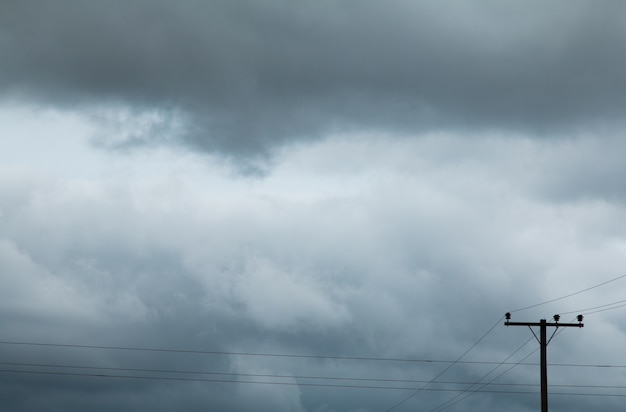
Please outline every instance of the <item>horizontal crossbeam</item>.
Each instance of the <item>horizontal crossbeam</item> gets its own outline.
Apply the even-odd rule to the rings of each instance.
[[[556,322],[552,323],[547,323],[547,321],[544,325],[547,327],[577,327],[581,328],[584,327],[584,323],[560,323]],[[514,322],[506,321],[503,325],[510,326],[541,326],[543,323],[538,322]]]

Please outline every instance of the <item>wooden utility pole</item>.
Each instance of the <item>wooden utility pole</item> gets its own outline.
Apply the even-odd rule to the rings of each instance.
[[[506,320],[504,324],[507,326],[528,326],[540,345],[540,361],[541,391],[541,412],[548,412],[548,396],[547,373],[547,346],[559,327],[576,327],[581,328],[585,325],[582,323],[583,315],[578,315],[577,317],[578,323],[559,323],[560,315],[554,315],[554,323],[549,323],[544,319],[542,319],[538,322],[510,322],[511,314],[507,312],[505,316]],[[549,340],[547,338],[547,326],[554,327],[556,328]],[[540,326],[540,337],[538,338],[531,326]]]

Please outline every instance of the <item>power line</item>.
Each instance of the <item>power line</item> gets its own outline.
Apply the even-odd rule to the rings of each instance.
[[[539,350],[539,347],[524,356],[519,362],[513,364],[508,368],[495,377],[491,381],[484,383],[479,387],[467,393],[460,399],[455,400],[454,402],[441,404],[441,406],[431,412],[437,411],[438,412],[442,410],[446,409],[464,400],[470,396],[481,391],[485,386],[493,385],[495,381],[523,362],[526,359]],[[513,353],[515,353],[533,339],[530,338]],[[480,382],[484,377],[479,380]]]
[[[593,289],[597,288],[626,277],[626,274],[625,274],[601,283],[573,293],[553,299],[539,303],[517,309],[509,311],[510,313],[517,312],[528,309],[544,305],[550,303],[568,298],[582,293]]]
[[[502,317],[492,326],[468,349],[462,354],[453,362],[431,380],[420,388],[416,390],[411,394],[407,397],[396,403],[389,408],[383,412],[389,412],[408,401],[420,392],[425,389],[456,364],[460,362],[460,360],[472,350],[490,333],[491,333],[504,317]]]
[[[575,311],[561,312],[558,314],[565,315],[576,313],[581,313],[585,315],[586,315],[599,312],[601,311],[589,312],[587,311],[592,311],[598,309],[610,307],[611,308],[600,310],[603,311],[610,310],[625,306],[626,306],[626,304],[618,305],[620,306],[611,307],[611,306],[619,304],[626,302],[626,298],[625,300],[622,300],[602,305],[584,309],[577,310]]]
[[[355,385],[335,384],[313,383],[289,382],[263,381],[247,381],[231,379],[216,379],[154,376],[124,375],[107,374],[85,373],[59,372],[51,371],[28,371],[20,370],[0,369],[0,373],[26,374],[77,377],[109,378],[114,379],[150,380],[165,381],[201,382],[222,383],[247,384],[291,386],[303,386],[322,387],[346,389],[407,390],[415,390],[418,388],[410,387],[377,386],[371,385]],[[551,392],[551,395],[607,396],[620,397],[626,397],[626,394],[612,394],[590,393],[566,392]],[[540,392],[532,391],[487,390],[479,390],[480,393],[513,394],[537,394]],[[436,392],[455,392],[462,391],[461,389],[441,388],[426,388],[420,390]],[[611,387],[597,387],[603,389],[611,389]],[[583,387],[593,387],[591,386],[580,386]],[[519,385],[522,386],[531,386],[529,385]],[[620,386],[615,389],[621,389]]]
[[[6,341],[0,341],[0,344],[7,345],[48,347],[112,350],[130,351],[195,354],[238,356],[274,357],[313,359],[321,359],[344,360],[367,361],[402,362],[425,363],[486,363],[478,361],[470,361],[460,362],[460,360],[445,360],[423,359],[399,358],[371,357],[346,356],[324,355],[300,354],[270,353],[246,352],[221,351],[201,350],[195,350],[164,348],[131,347],[117,346],[92,345],[37,342]]]
[[[588,312],[585,314],[588,315],[603,312],[609,311],[615,309],[626,306],[626,304],[624,304],[610,308],[604,309]]]
[[[201,371],[158,369],[107,367],[83,365],[52,364],[40,363],[6,362],[0,362],[0,365],[23,367],[54,368],[61,369],[98,370],[126,372],[137,372],[167,374],[194,375],[242,376],[247,377],[274,378],[283,378],[317,380],[363,381],[372,382],[411,383],[419,383],[430,382],[430,380],[398,379],[382,378],[375,378],[324,376],[296,375],[266,374],[238,373],[214,371]],[[551,386],[558,387],[620,389],[626,389],[626,386],[606,385],[584,385],[562,384],[552,384]],[[538,384],[528,383],[493,383],[493,379],[491,382],[483,384],[490,386],[507,386],[538,387]],[[432,384],[447,385],[468,385],[473,386],[480,382],[448,381],[436,381]],[[524,358],[531,355],[538,350],[536,349]],[[494,380],[503,375],[497,376]]]
[[[497,365],[484,375],[477,381],[463,391],[459,393],[454,397],[445,402],[439,406],[431,410],[431,412],[436,412],[444,409],[463,400],[475,392],[470,389],[480,384],[482,380],[486,378],[492,373],[503,365],[506,361],[512,357],[518,352],[532,340],[530,337],[526,342],[521,345],[506,358],[502,362]],[[517,365],[515,364],[501,374],[499,375],[490,382],[492,382]],[[485,384],[479,388],[480,389],[484,387],[489,384]],[[462,396],[465,393],[464,397],[460,399],[457,399]],[[527,358],[521,359],[523,360]]]
[[[158,352],[171,353],[197,354],[214,355],[241,356],[268,357],[302,358],[307,359],[321,359],[344,360],[369,361],[402,362],[427,363],[451,363],[459,361],[445,360],[422,359],[400,358],[368,357],[324,355],[300,354],[270,353],[246,352],[196,350],[165,348],[132,347],[116,346],[92,345],[37,342],[7,341],[0,341],[0,344],[9,345],[51,347],[110,350],[133,351]],[[484,363],[482,362],[470,362],[473,363]]]
[[[162,369],[126,368],[77,365],[51,364],[14,362],[0,362],[0,365],[27,367],[59,368],[66,369],[95,370],[117,371],[128,372],[144,372],[153,373],[191,375],[209,375],[232,376],[257,377],[268,378],[287,378],[317,380],[367,381],[374,382],[416,383],[430,382],[428,380],[400,379],[380,378],[344,377],[328,376],[292,375],[268,374],[259,374],[207,371],[170,370]],[[439,381],[433,383],[440,384],[450,384],[469,385],[469,382],[447,381]]]
[[[332,355],[318,355],[271,353],[238,352],[224,351],[208,351],[162,348],[126,347],[94,345],[68,344],[37,342],[0,341],[0,344],[7,345],[28,346],[69,348],[90,349],[140,351],[153,352],[175,353],[200,354],[234,356],[276,357],[293,358],[303,358],[360,361],[393,362],[424,363],[470,364],[487,365],[507,365],[536,366],[540,363],[520,363],[492,361],[476,361],[429,359],[405,358],[365,357],[338,356]],[[626,365],[596,364],[562,363],[549,363],[548,366],[561,367],[613,368],[626,368]]]

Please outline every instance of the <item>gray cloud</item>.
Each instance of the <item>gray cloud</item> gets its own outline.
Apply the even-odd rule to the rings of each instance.
[[[27,180],[3,167],[0,177],[0,270],[3,286],[0,295],[0,316],[5,339],[84,344],[273,353],[319,354],[450,360],[467,350],[505,311],[552,298],[597,283],[597,273],[608,279],[623,268],[623,227],[608,224],[624,213],[620,202],[599,207],[593,202],[561,203],[543,195],[541,183],[525,175],[526,165],[534,159],[542,170],[553,164],[561,151],[550,152],[550,142],[522,141],[502,152],[488,137],[469,144],[464,136],[388,144],[373,168],[368,153],[381,153],[380,142],[328,142],[298,155],[291,153],[264,181],[226,180],[227,187],[201,176],[178,179],[149,172],[147,181],[127,172],[114,179],[64,180],[34,174]],[[43,398],[60,410],[72,404],[97,410],[129,410],[147,406],[157,411],[181,407],[193,410],[383,411],[409,393],[402,391],[368,390],[307,387],[311,380],[291,378],[299,387],[65,377],[0,372],[0,378],[13,410],[26,412],[40,408]],[[2,345],[4,361],[128,368],[287,375],[430,380],[447,366],[439,363],[378,362],[104,351]],[[571,363],[573,358],[615,364],[621,356],[625,330],[618,311],[602,317],[589,317],[586,329],[555,338],[550,357],[555,362]],[[502,361],[530,336],[529,331],[499,326],[471,353],[470,360]],[[515,315],[517,319],[534,319],[559,311],[580,309],[623,299],[619,283],[581,296]],[[536,397],[525,395],[477,394],[457,406],[465,410],[501,409],[530,410],[538,403]],[[621,370],[595,371],[572,378],[570,370],[552,368],[551,382],[607,383],[620,378]],[[458,364],[441,380],[473,382],[482,377],[493,365]],[[457,393],[423,391],[399,410],[436,407]],[[536,367],[516,367],[500,383],[536,383]],[[621,410],[605,398],[583,399],[579,405],[602,410]],[[571,407],[566,396],[552,398],[553,408]],[[350,165],[343,162],[343,152],[361,153]],[[26,390],[37,391],[38,397],[18,396]],[[528,344],[515,360],[536,348]],[[363,161],[371,166],[357,173]]]
[[[0,3],[0,340],[222,351],[450,360],[465,352],[505,311],[548,300],[623,274],[626,239],[623,144],[619,129],[624,103],[624,5],[617,1],[512,2],[320,1],[297,4],[286,0],[89,2],[70,0],[40,3],[10,0]],[[0,344],[0,396],[11,411],[56,410],[175,410],[357,412],[384,411],[411,391],[314,387],[311,382],[421,387],[449,364],[109,350]],[[626,324],[618,309],[588,316],[585,328],[556,336],[549,349],[553,363],[623,364]],[[530,337],[531,341],[509,361],[518,361],[537,348],[528,330],[498,325],[464,360],[501,362]],[[536,308],[514,313],[516,320],[533,320],[622,300],[624,280]],[[146,369],[219,372],[224,374],[174,374],[186,378],[253,380],[252,374],[282,375],[286,386],[74,376],[76,372],[166,376]],[[537,395],[479,393],[448,410],[536,410]],[[551,384],[622,385],[622,368],[550,368]],[[552,409],[622,411],[620,398],[553,396]],[[442,382],[476,382],[494,365],[458,363],[441,377]],[[397,410],[434,409],[458,393],[423,390]],[[537,383],[536,365],[519,365],[497,380],[503,384]],[[273,168],[261,179],[230,175],[222,160],[235,161],[241,170],[259,170],[271,155]],[[407,382],[320,380],[302,376],[403,379]],[[167,144],[165,150],[121,150]],[[114,369],[76,369],[66,365],[106,367]],[[93,145],[121,151],[95,151]]]
[[[289,142],[318,138],[330,132],[374,130],[415,133],[436,129],[513,130],[552,136],[576,131],[580,126],[597,126],[620,122],[625,93],[624,5],[618,1],[584,2],[478,2],[449,4],[403,1],[328,1],[299,4],[277,1],[88,2],[66,0],[43,4],[18,1],[3,2],[0,14],[0,84],[5,96],[80,110],[105,106],[122,107],[134,113],[157,110],[177,125],[178,133],[167,133],[193,149],[252,159]],[[137,143],[160,141],[153,127]]]

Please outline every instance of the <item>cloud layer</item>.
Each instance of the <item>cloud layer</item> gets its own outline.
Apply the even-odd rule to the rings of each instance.
[[[432,130],[513,130],[548,136],[576,133],[580,126],[594,127],[621,122],[625,83],[624,5],[616,0],[590,4],[582,1],[542,2],[501,2],[485,1],[451,3],[402,1],[326,1],[295,5],[287,0],[186,2],[145,1],[93,3],[65,0],[42,4],[12,1],[2,3],[0,17],[0,85],[6,96],[108,114],[110,120],[120,122],[119,110],[124,106],[132,118],[144,113],[159,113],[147,129],[109,144],[142,144],[175,140],[195,149],[247,159],[259,157],[289,142],[321,138],[329,132],[375,130],[411,134]]]
[[[421,410],[432,411],[536,410],[539,395],[507,392],[537,391],[536,341],[526,328],[505,328],[499,319],[510,309],[517,321],[586,314],[585,329],[559,331],[549,347],[552,410],[623,412],[625,323],[622,315],[626,250],[626,198],[623,127],[626,5],[618,1],[516,2],[481,0],[471,2],[330,0],[302,3],[280,0],[38,2],[6,0],[0,4],[0,395],[10,411],[131,410],[358,412]],[[496,383],[465,399],[467,384],[492,380]],[[447,371],[447,365],[468,350],[472,351]],[[615,281],[574,294],[610,279]]]
[[[555,142],[487,137],[435,135],[414,141],[379,138],[338,139],[285,152],[272,174],[261,180],[229,177],[195,156],[178,162],[179,154],[135,154],[121,161],[114,152],[105,157],[91,151],[91,171],[78,165],[74,177],[30,169],[29,174],[7,162],[0,173],[1,220],[0,261],[3,282],[2,309],[3,334],[12,340],[220,351],[452,360],[465,351],[506,311],[548,300],[622,274],[626,254],[624,204],[619,196],[602,198],[581,187],[567,196],[549,196],[551,185],[568,186],[575,177],[559,170],[579,169],[588,159],[563,153],[589,154],[591,146],[606,158],[619,147],[619,140],[602,150],[591,140]],[[408,395],[408,391],[343,389],[312,387],[310,376],[429,380],[442,371],[446,364],[152,353],[2,345],[10,362],[209,372],[240,375],[200,375],[200,379],[257,380],[243,374],[288,376],[277,380],[294,386],[85,378],[78,388],[72,376],[14,374],[1,375],[12,394],[35,389],[41,397],[33,398],[6,395],[15,411],[35,411],[41,398],[55,405],[124,410],[148,406],[157,411],[181,407],[193,410],[377,411],[386,409]],[[588,316],[586,329],[554,338],[551,362],[571,363],[573,359],[619,364],[626,326],[616,310],[601,316]],[[534,320],[555,313],[588,308],[620,300],[624,286],[616,285],[515,315],[516,320]],[[504,327],[499,324],[468,360],[502,361],[531,336],[525,331]],[[459,404],[465,411],[507,406],[516,411],[532,410],[537,401],[532,395],[477,394]],[[481,378],[493,365],[459,364],[439,380],[472,382]],[[457,393],[424,391],[401,408],[435,408]],[[609,400],[586,398],[569,407],[567,397],[553,396],[553,408],[585,407],[621,410]],[[536,383],[537,367],[525,365],[503,376],[501,383]],[[576,383],[608,385],[622,373],[593,371],[575,379]],[[572,383],[571,371],[552,368],[551,383]],[[536,348],[529,343],[514,359],[519,360]],[[129,372],[94,370],[95,374],[125,374]],[[403,382],[395,386],[419,387],[424,384]],[[118,170],[111,175],[111,161]]]

